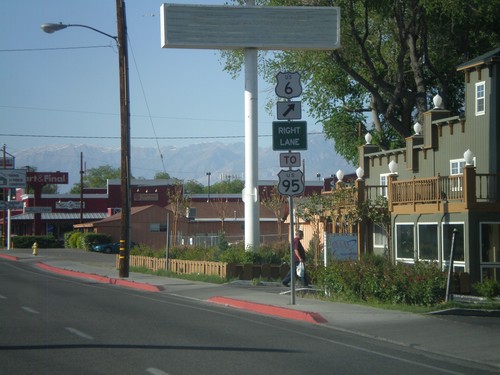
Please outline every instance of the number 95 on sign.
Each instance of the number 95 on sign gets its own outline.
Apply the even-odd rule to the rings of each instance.
[[[303,172],[300,170],[281,170],[278,174],[279,180],[278,187],[278,191],[281,195],[292,196],[300,195],[304,192]]]

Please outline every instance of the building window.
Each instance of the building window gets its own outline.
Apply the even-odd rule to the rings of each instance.
[[[388,195],[388,191],[387,187],[388,183],[388,176],[391,174],[389,173],[385,174],[380,174],[380,195],[386,197],[387,199]]]
[[[481,274],[482,280],[488,279],[500,282],[500,223],[481,223],[480,227],[481,255]]]
[[[451,252],[451,246],[453,241],[453,237],[454,229],[458,229],[457,230],[454,243],[454,269],[460,268],[464,268],[464,229],[465,227],[463,223],[443,223],[442,228],[442,254],[443,264],[445,267],[449,265],[450,256]]]
[[[414,224],[396,224],[396,258],[399,259],[414,260]]]
[[[463,169],[465,165],[465,160],[463,159],[453,159],[455,160],[450,160],[450,175],[462,175],[463,173]]]
[[[379,255],[386,255],[387,247],[387,237],[385,228],[383,224],[376,224],[376,222],[373,226],[373,240],[374,254]]]
[[[438,260],[438,249],[436,245],[438,242],[438,224],[418,224],[418,258],[422,260]]]
[[[166,232],[167,230],[167,224],[153,223],[151,223],[150,226],[150,232]]]
[[[485,81],[476,83],[475,88],[476,88],[475,92],[476,96],[475,101],[476,106],[475,107],[475,112],[476,116],[485,114]]]

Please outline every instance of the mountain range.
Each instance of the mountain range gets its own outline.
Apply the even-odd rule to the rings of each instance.
[[[245,161],[245,146],[243,142],[225,143],[215,141],[195,144],[179,147],[163,147],[158,149],[153,147],[131,147],[131,167],[133,177],[149,179],[159,172],[167,172],[171,177],[175,177],[185,181],[195,180],[206,186],[208,182],[207,172],[210,172],[211,183],[217,183],[224,179],[233,178],[244,179]],[[106,147],[93,145],[57,144],[21,150],[14,154],[16,168],[22,168],[26,166],[35,167],[38,172],[68,172],[69,184],[65,186],[59,185],[59,192],[64,193],[80,180],[80,160],[83,160],[84,170],[95,168],[106,165],[116,168],[120,168],[120,147]],[[347,173],[351,173],[355,169],[334,151],[333,142],[317,136],[308,138],[308,150],[300,151],[301,157],[305,171],[306,180],[316,180],[328,177],[340,169]],[[271,147],[260,147],[258,153],[258,166],[259,180],[278,180],[277,174],[281,170],[278,151],[273,151]]]

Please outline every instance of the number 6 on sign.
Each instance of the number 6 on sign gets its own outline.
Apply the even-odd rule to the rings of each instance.
[[[278,173],[279,181],[278,186],[278,190],[281,195],[292,196],[296,196],[302,194],[304,190],[303,173],[301,170],[282,170]]]

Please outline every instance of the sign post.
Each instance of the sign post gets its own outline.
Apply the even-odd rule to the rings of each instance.
[[[255,0],[246,0],[246,6],[189,5],[175,4],[162,4],[160,12],[161,22],[161,48],[214,49],[245,49],[245,187],[243,191],[243,200],[245,204],[245,247],[255,249],[259,244],[259,202],[257,181],[258,163],[258,97],[257,50],[332,50],[340,47],[340,7],[271,7],[255,6]],[[292,89],[292,95],[298,90],[291,76],[284,76],[283,94],[288,95],[288,99],[300,95],[289,96]],[[293,25],[293,31],[290,27],[290,20],[297,20]],[[291,116],[292,110],[286,114]]]

